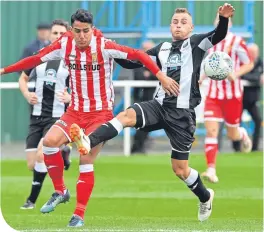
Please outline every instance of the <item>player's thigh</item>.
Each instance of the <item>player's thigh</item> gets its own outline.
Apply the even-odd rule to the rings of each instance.
[[[64,113],[60,119],[56,121],[54,125],[50,128],[44,138],[43,144],[44,146],[53,147],[60,147],[64,144],[71,142],[70,135],[70,128],[73,123],[75,123],[79,124],[78,118],[76,112],[73,111],[68,109],[67,112]]]
[[[189,155],[192,145],[194,141],[194,135],[196,127],[195,114],[194,110],[188,109],[176,109],[174,113],[173,112],[166,116],[166,126],[164,129],[170,141],[172,151],[171,154],[171,158],[177,160],[183,160],[187,161],[189,159]]]
[[[223,106],[223,112],[226,126],[233,127],[238,127],[240,124],[242,111],[243,105],[242,105],[243,103],[242,98],[231,98],[233,99],[229,99],[225,100],[225,102]]]
[[[135,111],[136,115],[136,122],[134,126],[136,128],[145,131],[151,131],[155,130],[160,129],[164,126],[162,126],[163,121],[162,112],[163,114],[163,109],[157,101],[153,100],[144,102],[138,103],[136,103],[129,107],[129,109],[133,109]]]
[[[218,122],[222,122],[224,121],[224,117],[222,107],[222,100],[214,99],[210,98],[206,98],[205,102],[204,111],[204,120],[205,122],[210,121]]]

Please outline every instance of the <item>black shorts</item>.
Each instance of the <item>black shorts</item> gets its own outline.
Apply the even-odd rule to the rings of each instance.
[[[31,116],[29,128],[29,132],[26,141],[26,151],[32,151],[37,150],[38,145],[40,141],[51,127],[59,118],[44,117],[36,116]]]
[[[143,130],[148,132],[161,129],[164,129],[170,141],[171,146],[172,150],[171,158],[182,160],[188,160],[189,153],[191,149],[194,138],[194,134],[196,127],[196,118],[194,109],[190,109],[170,108],[162,106],[155,100],[151,100],[146,102],[136,103],[130,107],[136,110],[137,120],[135,127],[138,129]]]

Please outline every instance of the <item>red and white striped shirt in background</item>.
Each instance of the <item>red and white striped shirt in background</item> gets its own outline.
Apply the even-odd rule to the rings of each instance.
[[[20,71],[34,67],[43,62],[54,60],[63,59],[69,71],[70,75],[71,100],[71,104],[70,106],[73,110],[81,112],[92,112],[100,110],[113,110],[114,92],[112,79],[113,69],[113,59],[116,58],[123,59],[138,60],[142,63],[155,75],[161,70],[158,67],[147,54],[142,51],[119,45],[111,41],[104,38],[100,30],[94,29],[90,44],[85,50],[80,50],[76,45],[72,32],[67,32],[55,42],[39,51],[37,55],[26,58],[16,63],[5,68],[5,73]]]
[[[215,51],[222,51],[227,53],[231,57],[233,62],[234,70],[235,71],[239,70],[240,66],[245,64],[249,64],[251,62],[248,50],[246,46],[245,42],[241,37],[229,32],[225,38],[225,39],[220,42],[210,49],[209,50],[209,54]],[[242,83],[239,76],[234,81],[230,81],[226,79],[221,81],[216,81],[209,78],[209,86],[207,94],[206,93],[207,97],[215,99],[224,99],[241,98],[243,94],[243,88]]]

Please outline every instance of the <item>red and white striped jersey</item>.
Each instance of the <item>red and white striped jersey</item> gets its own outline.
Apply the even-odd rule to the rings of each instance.
[[[41,50],[37,56],[44,62],[57,59],[63,59],[67,68],[68,68],[70,75],[71,101],[70,107],[76,111],[85,112],[91,112],[101,110],[112,110],[114,99],[114,92],[112,79],[113,69],[113,60],[114,58],[138,60],[145,64],[147,68],[151,70],[155,75],[159,70],[159,69],[149,56],[141,51],[124,46],[119,45],[109,40],[105,39],[100,31],[96,29],[94,29],[90,44],[85,50],[81,50],[78,48],[71,32],[67,32],[59,39],[50,45]]]
[[[244,40],[239,36],[234,35],[234,34],[229,32],[224,40],[223,40],[210,49],[209,50],[209,54],[215,51],[222,51],[227,53],[232,59],[235,71],[239,70],[240,66],[246,64],[250,64],[250,57]],[[242,83],[239,76],[234,81],[230,81],[226,79],[221,81],[216,81],[209,78],[209,86],[207,94],[207,97],[211,98],[224,99],[241,98],[243,93],[243,88]]]

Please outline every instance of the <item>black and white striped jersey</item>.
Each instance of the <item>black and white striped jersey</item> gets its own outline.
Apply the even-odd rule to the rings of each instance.
[[[160,84],[158,89],[155,98],[161,105],[176,108],[183,108],[187,109],[189,108],[194,109],[201,101],[201,96],[198,81],[200,77],[200,70],[202,61],[207,50],[226,37],[228,26],[228,19],[220,16],[219,23],[215,30],[205,34],[195,34],[184,40],[180,40],[171,42],[164,42],[149,50],[146,52],[155,60],[161,71],[179,83],[180,87],[180,92],[179,96],[167,95]],[[130,69],[141,67],[138,63],[119,59],[114,60],[123,67]]]
[[[63,93],[64,89],[69,87],[69,73],[62,60],[53,60],[42,64],[36,67],[35,69],[26,71],[26,74],[29,75],[30,81],[35,81],[35,88],[32,90],[36,93],[38,100],[38,104],[32,105],[32,109],[31,113],[33,116],[37,116],[50,117],[57,118],[62,116],[66,109],[66,105],[64,103],[60,102],[57,96],[58,93]]]
[[[150,56],[154,56],[155,59],[162,72],[166,73],[166,75],[172,78],[179,83],[180,87],[180,93],[177,97],[170,95],[170,96],[166,94],[161,85],[159,87],[156,94],[155,98],[161,105],[179,108],[195,108],[201,102],[201,98],[198,81],[200,77],[200,69],[203,58],[206,51],[213,46],[213,45],[208,35],[194,35],[189,38],[185,40],[172,42],[164,42],[155,47],[147,52]]]

